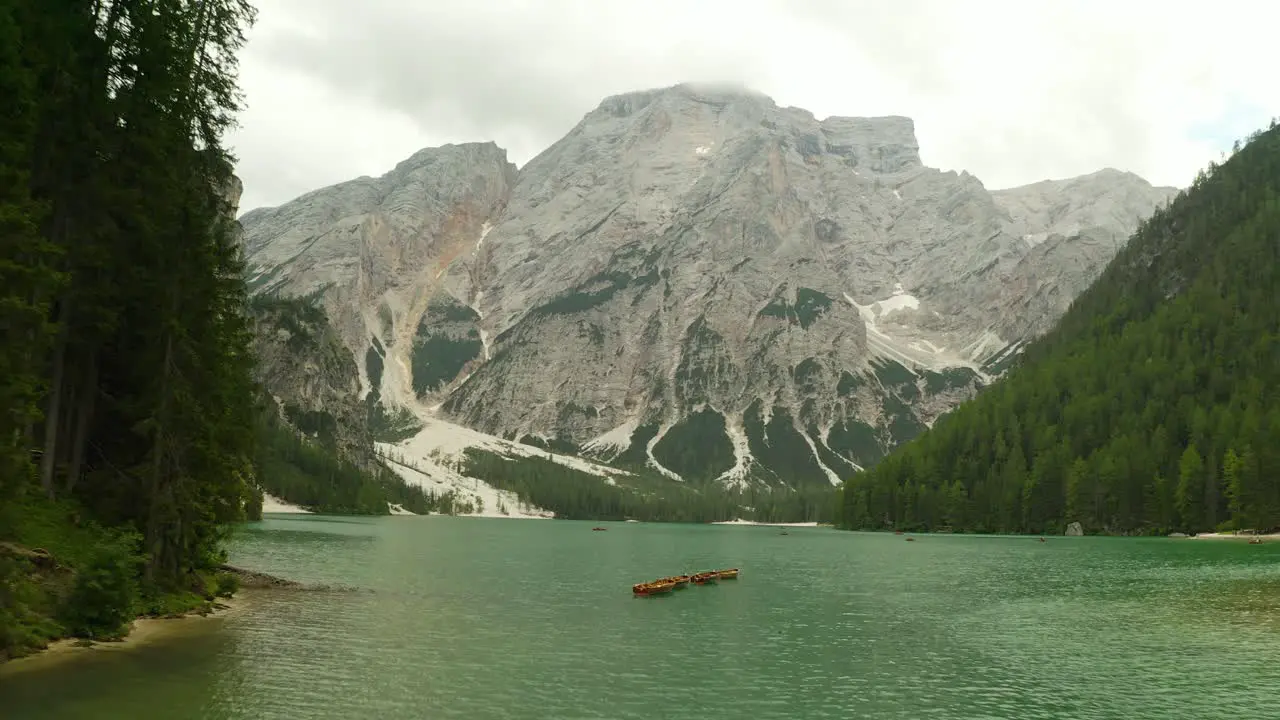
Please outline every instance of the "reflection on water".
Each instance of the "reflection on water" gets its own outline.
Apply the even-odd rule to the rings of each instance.
[[[0,677],[0,703],[5,718],[648,718],[655,715],[739,718],[1128,718],[1215,717],[1256,714],[1279,685],[1280,546],[1151,539],[1052,538],[1047,544],[1019,538],[927,537],[906,544],[901,537],[805,529],[781,536],[771,528],[611,524],[609,533],[591,533],[589,523],[432,518],[331,519],[277,517],[245,529],[235,540],[232,563],[308,582],[356,585],[367,592],[271,590],[254,593],[243,609],[190,633],[125,652],[96,654],[48,671]],[[630,583],[681,571],[741,566],[742,578],[653,598],[632,598]]]

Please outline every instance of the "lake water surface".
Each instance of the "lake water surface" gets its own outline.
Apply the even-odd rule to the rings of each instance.
[[[6,720],[81,718],[268,719],[339,718],[931,718],[1257,718],[1274,709],[1280,682],[1280,546],[1206,540],[920,536],[913,543],[895,535],[778,528],[606,523],[609,532],[590,532],[592,523],[435,517],[344,518],[274,516],[240,530],[232,545],[232,563],[310,583],[339,583],[355,590],[246,592],[244,606],[223,618],[187,623],[181,632],[125,651],[84,653],[45,668],[0,674],[0,716]],[[632,598],[631,583],[677,572],[741,566],[741,579],[653,598]]]

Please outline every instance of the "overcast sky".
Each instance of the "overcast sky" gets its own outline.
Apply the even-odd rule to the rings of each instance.
[[[569,130],[606,95],[691,81],[740,82],[817,116],[907,115],[914,118],[924,161],[929,166],[972,172],[991,189],[1081,174],[1109,166],[1138,173],[1157,184],[1186,186],[1206,163],[1280,112],[1280,90],[1269,55],[1280,16],[1280,2],[1222,0],[1210,3],[1109,0],[877,0],[256,0],[260,17],[241,56],[241,81],[248,105],[230,139],[246,189],[241,210],[282,203],[306,191],[362,175],[379,175],[420,148],[454,142],[495,140],[520,166]]]

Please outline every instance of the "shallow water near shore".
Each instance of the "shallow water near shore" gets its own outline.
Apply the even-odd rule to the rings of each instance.
[[[604,523],[609,532],[590,532],[593,523],[429,517],[350,518],[273,516],[242,528],[232,543],[232,564],[338,589],[253,591],[239,610],[119,652],[89,652],[44,669],[0,673],[0,715],[7,719],[160,718],[215,720],[238,718],[649,718],[656,715],[737,718],[1144,718],[1245,716],[1267,707],[1280,683],[1280,546],[1162,539],[921,536],[908,544],[902,536],[788,528]],[[653,598],[632,598],[631,583],[680,572],[737,566],[742,578]]]

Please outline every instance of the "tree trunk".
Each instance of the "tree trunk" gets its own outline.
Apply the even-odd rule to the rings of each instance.
[[[64,304],[60,312],[60,327],[57,338],[53,362],[53,369],[51,386],[45,413],[45,425],[40,473],[42,487],[49,499],[55,499],[56,495],[53,479],[56,457],[59,422],[61,418],[61,402],[63,391],[66,360],[68,306]]]
[[[159,399],[155,417],[155,427],[152,451],[152,468],[149,492],[149,509],[146,528],[145,544],[149,557],[145,572],[145,578],[149,584],[154,581],[156,567],[160,562],[163,551],[163,544],[160,537],[161,475],[164,470],[165,442],[165,427],[169,398],[169,382],[172,364],[173,348],[173,333],[168,331],[164,359],[161,371]],[[172,304],[176,306],[176,293]]]
[[[71,456],[65,486],[65,493],[69,495],[73,490],[80,476],[98,389],[98,376],[96,354],[91,354],[86,364],[84,381],[77,395],[76,422],[72,438]]]

